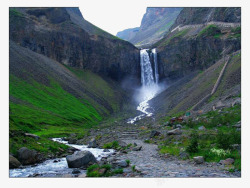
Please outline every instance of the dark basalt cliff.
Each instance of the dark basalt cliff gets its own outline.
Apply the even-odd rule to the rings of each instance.
[[[137,81],[140,76],[139,51],[138,49],[128,42],[118,39],[96,27],[83,19],[78,8],[12,8],[10,11],[10,39],[22,46],[28,48],[33,51],[42,54],[63,64],[73,67],[78,67],[90,70],[101,75],[109,77],[117,81],[121,81],[126,77],[130,77],[137,82]]]
[[[176,20],[170,31],[166,34],[164,38],[152,46],[157,48],[158,54],[158,58],[160,79],[166,78],[172,81],[176,80],[196,70],[204,70],[212,65],[223,56],[223,50],[226,55],[241,49],[241,42],[240,13],[240,8],[184,8]]]

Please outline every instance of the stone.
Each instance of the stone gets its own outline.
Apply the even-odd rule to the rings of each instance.
[[[117,161],[117,162],[113,164],[116,164],[118,166],[123,167],[127,167],[128,165],[128,163],[124,160],[120,160],[122,161]]]
[[[185,159],[189,158],[189,154],[185,152],[181,152],[179,155],[179,156],[181,159]]]
[[[203,126],[201,126],[197,129],[200,130],[205,130],[207,129]]]
[[[93,138],[89,141],[88,146],[88,148],[96,148],[98,146],[96,142],[95,138]]]
[[[132,149],[134,151],[140,151],[142,148],[142,146],[137,146]]]
[[[218,163],[225,165],[232,165],[234,163],[234,159],[230,158],[228,158],[224,160],[220,160],[220,162]]]
[[[137,143],[134,143],[134,146],[137,146]]]
[[[121,140],[118,140],[118,142],[119,146],[124,147],[128,146],[127,145],[127,143]]]
[[[182,134],[181,130],[178,128],[171,130],[167,132],[167,135],[178,135]]]
[[[204,157],[202,156],[196,156],[198,157],[193,157],[194,161],[196,164],[200,164],[204,163]]]
[[[28,149],[29,148],[23,147],[19,149],[18,152],[18,159],[21,163],[21,164],[25,165],[36,164],[34,163],[38,162],[38,155],[37,151]]]
[[[69,168],[74,168],[87,167],[91,164],[97,163],[97,161],[95,157],[91,152],[87,151],[78,151],[76,152],[72,155],[68,155],[66,158],[68,165]]]
[[[17,168],[21,166],[21,164],[16,158],[11,155],[9,155],[9,168],[12,169]]]
[[[81,173],[80,170],[76,169],[75,168],[72,172],[72,174],[77,174]]]
[[[152,138],[156,136],[159,136],[161,133],[159,131],[153,130],[152,132],[151,130],[150,138]]]
[[[68,143],[71,144],[76,144],[77,140],[76,138],[69,138]]]
[[[104,149],[103,152],[111,152],[107,149]]]
[[[40,137],[34,134],[28,133],[23,134],[28,137],[35,138],[33,139],[39,140],[40,138]]]
[[[173,127],[181,129],[182,127],[182,125],[178,124]]]
[[[81,174],[77,177],[80,178],[85,178],[86,176],[86,174]]]

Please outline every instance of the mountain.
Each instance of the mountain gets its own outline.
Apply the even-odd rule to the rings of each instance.
[[[130,91],[128,88],[126,91],[121,88],[124,78],[131,85],[136,85],[139,81],[140,72],[139,57],[139,50],[128,42],[119,39],[105,32],[83,19],[78,8],[10,8],[9,13],[10,25],[9,32],[10,36],[9,51],[10,57],[9,88],[10,152],[16,157],[19,148],[26,147],[30,149],[34,149],[46,156],[51,155],[57,155],[66,151],[62,151],[63,146],[46,138],[67,136],[71,133],[77,133],[82,136],[86,133],[87,129],[98,124],[102,120],[122,110],[124,105],[128,106],[131,100],[129,95]],[[38,142],[31,138],[26,138],[25,133],[33,133],[42,137]]]
[[[210,110],[220,102],[230,104],[228,101],[233,100],[232,97],[237,98],[240,94],[240,86],[241,82],[240,77],[241,61],[240,57],[241,45],[241,23],[240,8],[184,8],[179,15],[168,33],[159,41],[153,45],[157,50],[157,55],[159,67],[159,72],[161,81],[165,79],[170,86],[168,89],[152,100],[152,105],[159,111],[169,114],[173,114],[187,111],[202,100],[206,101],[201,104],[198,109],[207,110],[208,106]],[[229,57],[227,66],[222,80],[216,92],[210,96],[208,96],[211,92],[225,63]]]
[[[138,28],[128,29],[117,33],[117,37],[119,37],[130,42],[136,46],[139,47],[148,47],[152,44],[160,40],[166,33],[172,25],[174,22],[176,18],[182,9],[183,8],[158,8],[148,7],[146,11],[141,22],[138,32],[137,29]]]

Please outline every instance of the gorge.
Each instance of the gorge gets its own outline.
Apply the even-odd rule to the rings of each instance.
[[[119,32],[116,37],[87,21],[78,8],[70,7],[32,7],[11,7],[9,11],[9,149],[10,177],[106,177],[110,176],[121,177],[241,177],[241,9],[236,7],[187,7],[183,8],[159,7],[148,7],[139,27]],[[70,156],[77,152],[75,149],[92,152],[97,160],[95,164],[89,163],[88,167],[68,168],[65,156]],[[225,152],[219,156],[216,151]],[[211,92],[216,84],[216,91]]]

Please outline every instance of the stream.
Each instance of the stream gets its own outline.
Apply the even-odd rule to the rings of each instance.
[[[47,160],[42,163],[35,165],[24,166],[23,168],[14,169],[10,169],[9,172],[9,177],[33,177],[37,175],[37,176],[42,177],[59,177],[65,174],[71,174],[74,169],[72,168],[68,168],[67,162],[65,157],[63,158],[59,158],[51,159]],[[89,151],[95,156],[98,161],[100,161],[102,157],[106,157],[114,153],[114,149],[109,149],[109,152],[103,152],[104,149],[94,148],[87,148],[87,145],[82,145],[68,144],[68,141],[65,141],[61,138],[53,138],[52,140],[75,148],[80,150],[81,151]],[[79,174],[85,174],[86,170],[77,169],[82,173]]]

